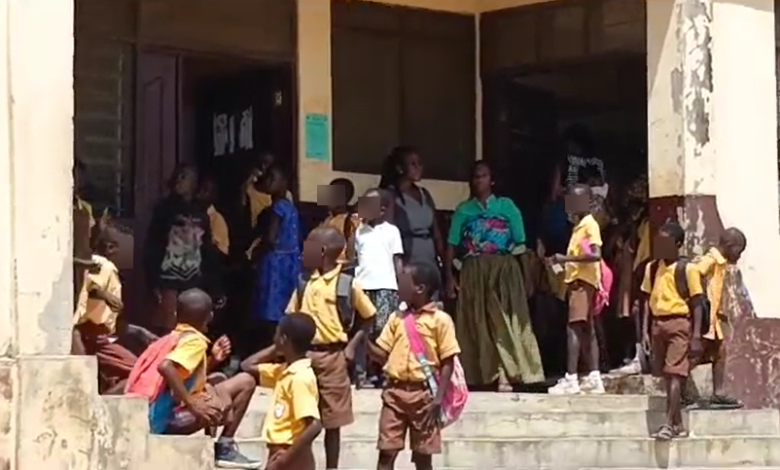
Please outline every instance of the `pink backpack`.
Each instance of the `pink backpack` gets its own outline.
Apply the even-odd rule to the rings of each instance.
[[[457,356],[454,359],[454,367],[449,387],[444,396],[441,411],[441,427],[446,427],[458,420],[468,400],[469,394],[462,366]],[[422,366],[431,393],[434,395],[438,392],[439,374],[434,372],[427,358],[425,346],[416,325],[414,315],[408,312],[404,317],[404,326],[413,352]]]
[[[614,278],[612,270],[603,259],[600,262],[601,273],[599,286],[594,299],[594,313],[598,315],[610,304],[610,294],[612,289]],[[585,253],[590,254],[592,253],[591,247],[588,240],[582,240],[582,248]]]
[[[155,400],[160,394],[164,388],[164,380],[162,376],[158,371],[158,366],[165,358],[176,346],[180,337],[179,332],[173,332],[160,338],[152,343],[141,355],[137,360],[129,376],[125,389],[125,393],[146,397],[150,402]]]

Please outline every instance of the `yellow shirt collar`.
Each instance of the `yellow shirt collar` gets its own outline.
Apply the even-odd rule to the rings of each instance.
[[[188,324],[182,323],[178,323],[175,328],[174,331],[178,333],[192,333],[198,335],[202,339],[208,343],[211,341],[201,332],[192,326]]]
[[[311,359],[307,358],[303,358],[296,361],[288,365],[284,371],[282,375],[284,376],[288,375],[293,374],[311,367]]]
[[[341,271],[341,265],[337,265],[335,268],[329,271],[322,273],[318,270],[312,273],[311,278],[316,279],[321,277],[327,281],[334,279]]]
[[[713,258],[718,265],[723,265],[727,264],[727,261],[717,248],[714,247],[710,249],[709,253]]]

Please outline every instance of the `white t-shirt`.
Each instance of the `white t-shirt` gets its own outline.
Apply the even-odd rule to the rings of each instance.
[[[377,290],[382,289],[397,290],[398,286],[395,268],[394,255],[403,255],[403,247],[400,232],[396,226],[387,222],[383,222],[375,226],[363,223],[357,228],[355,235],[355,248],[358,264],[356,270],[356,279],[364,290]]]

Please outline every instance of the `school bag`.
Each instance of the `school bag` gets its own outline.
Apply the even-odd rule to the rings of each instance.
[[[351,331],[355,322],[355,311],[353,305],[352,290],[354,279],[354,272],[352,267],[343,267],[338,276],[336,284],[336,306],[343,329],[347,332]],[[299,277],[298,281],[297,296],[297,309],[301,310],[303,297],[306,287],[311,277],[311,273],[302,273]]]
[[[690,303],[691,297],[687,279],[687,267],[690,261],[686,258],[682,257],[676,261],[674,276],[675,280],[675,286],[680,296],[689,306],[690,312],[693,313],[693,307]],[[711,324],[710,317],[711,304],[705,293],[702,297],[701,308],[702,308],[701,333],[703,335],[709,332]],[[652,291],[659,266],[659,260],[654,260],[650,262],[650,286]],[[702,278],[702,288],[706,294],[706,286]]]
[[[125,389],[125,394],[131,394],[147,398],[150,402],[156,400],[162,392],[164,388],[164,379],[157,369],[159,365],[176,346],[181,336],[179,332],[173,332],[158,339],[150,345],[146,349],[137,360],[129,376]]]
[[[601,313],[610,303],[610,295],[614,280],[613,271],[602,258],[599,263],[600,267],[600,275],[599,284],[594,299],[594,313],[597,315]],[[581,246],[584,252],[589,255],[593,253],[588,240],[584,239]]]
[[[464,409],[468,400],[469,393],[463,369],[458,357],[455,355],[450,385],[443,398],[441,409],[441,417],[440,422],[442,427],[446,427],[458,420]],[[439,380],[438,374],[434,372],[427,358],[424,344],[416,325],[414,315],[410,313],[405,313],[403,319],[405,329],[412,351],[422,366],[428,387],[433,396],[437,395]]]

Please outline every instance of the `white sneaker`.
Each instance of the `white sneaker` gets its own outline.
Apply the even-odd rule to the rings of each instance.
[[[635,358],[628,363],[623,366],[616,369],[612,372],[619,375],[624,375],[624,376],[641,374],[642,370],[641,364],[638,358]]]
[[[576,376],[572,377],[565,377],[560,379],[553,387],[548,388],[548,394],[555,395],[573,395],[581,393],[580,386],[577,380]]]
[[[582,393],[589,394],[604,394],[605,390],[602,378],[600,374],[594,374],[592,373],[585,377],[584,377],[580,386]]]

